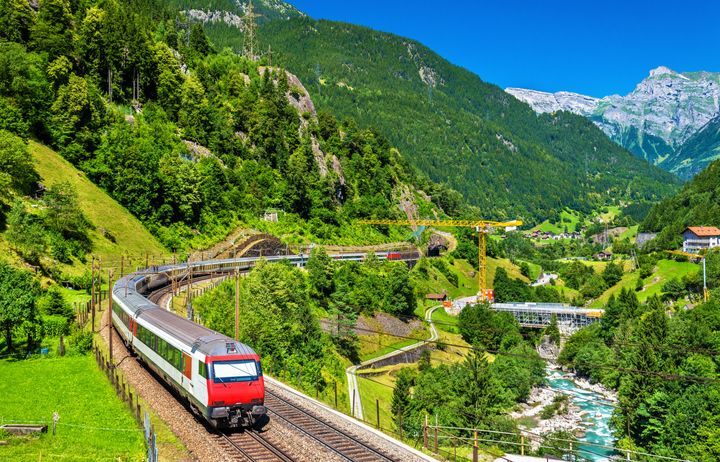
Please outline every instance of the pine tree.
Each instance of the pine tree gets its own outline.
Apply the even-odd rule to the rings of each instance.
[[[402,429],[410,408],[411,398],[411,389],[414,383],[414,375],[411,370],[407,368],[403,368],[398,372],[397,377],[393,391],[391,406],[391,411],[395,425],[398,430]]]
[[[559,346],[560,345],[561,337],[556,314],[552,314],[549,326],[545,330],[545,335],[548,336],[551,342]]]

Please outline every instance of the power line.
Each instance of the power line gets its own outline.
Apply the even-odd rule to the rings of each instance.
[[[618,366],[613,366],[594,364],[593,367],[600,369],[605,369],[618,372],[658,377],[669,381],[673,380],[704,383],[720,383],[720,379],[706,377],[687,375],[682,375],[653,371],[648,371]],[[501,351],[500,350],[484,349],[484,351],[491,354],[518,358],[521,359],[535,360],[538,358],[525,355]],[[417,341],[418,339],[411,337],[368,329],[355,326],[353,330],[378,334],[382,334],[394,337]],[[477,350],[475,347],[444,342],[439,339],[437,340],[419,340],[426,343],[438,344],[470,350]],[[336,325],[340,325],[328,319],[325,324]]]
[[[592,399],[580,396],[569,392],[564,392],[563,390],[553,389],[552,390],[557,393],[581,401],[615,408],[618,407],[617,403],[608,400],[600,399]],[[358,369],[355,374],[358,377],[378,384],[389,388],[394,389],[393,386],[370,378],[361,373],[362,369]],[[405,353],[408,352],[402,348],[391,345],[379,345],[381,346]],[[359,336],[359,340],[368,343],[376,344],[377,343],[369,339],[364,339]]]

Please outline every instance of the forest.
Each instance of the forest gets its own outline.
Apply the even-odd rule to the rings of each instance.
[[[586,212],[610,203],[652,201],[673,193],[679,183],[675,177],[637,158],[610,140],[589,120],[567,113],[536,115],[531,108],[470,72],[451,64],[421,44],[409,39],[349,24],[303,17],[277,19],[274,15],[259,30],[259,48],[266,57],[294,72],[303,80],[318,107],[332,111],[339,118],[352,117],[362,126],[378,127],[411,163],[432,179],[459,191],[468,202],[479,207],[485,218],[521,218],[531,225],[542,221],[550,211],[567,207]],[[208,34],[220,45],[242,51],[243,35],[237,28],[221,23],[207,23]],[[206,0],[181,1],[184,8],[206,8]]]
[[[67,0],[44,0],[36,14],[24,1],[4,1],[0,21],[8,26],[0,30],[0,127],[5,138],[13,140],[9,149],[22,151],[21,140],[31,136],[54,148],[141,220],[171,251],[211,244],[242,223],[256,223],[266,209],[283,210],[289,222],[302,222],[310,237],[319,241],[359,240],[351,221],[364,217],[392,217],[401,213],[397,205],[402,197],[428,208],[446,207],[448,213],[460,213],[465,209],[461,196],[417,173],[383,135],[371,128],[361,128],[350,118],[337,119],[328,113],[299,108],[306,97],[302,84],[283,70],[241,57],[229,50],[216,50],[200,24],[190,24],[161,2],[149,0],[74,3]],[[8,165],[23,172],[11,184],[17,194],[27,194],[34,185],[31,165]],[[30,212],[16,209],[14,222],[31,222]],[[5,194],[1,216],[5,220],[14,200]],[[381,241],[386,238],[370,229],[364,236],[367,241]],[[20,242],[13,243],[25,254],[33,253]],[[88,249],[69,249],[77,255]],[[414,194],[421,187],[428,196]],[[2,162],[13,163],[15,158],[7,157]],[[10,182],[5,174],[0,181]]]

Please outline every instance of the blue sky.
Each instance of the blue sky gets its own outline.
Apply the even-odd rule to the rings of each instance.
[[[454,1],[400,0],[289,0],[298,8],[316,19],[329,19],[354,23],[416,39],[452,62],[475,72],[484,80],[506,87],[515,86],[547,91],[569,90],[594,96],[628,93],[653,68],[664,65],[678,71],[720,71],[720,1],[714,0],[623,0],[458,0]]]

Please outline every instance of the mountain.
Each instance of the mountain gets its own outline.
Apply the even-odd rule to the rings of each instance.
[[[247,10],[250,0],[204,0],[200,2],[189,0],[166,0],[167,4],[186,13],[190,19],[207,23],[224,23],[242,29],[242,18]],[[254,0],[252,3],[254,12],[257,16],[257,22],[261,24],[275,19],[287,19],[305,16],[304,14],[289,3],[279,0]]]
[[[612,139],[640,157],[669,171],[681,170],[674,154],[686,141],[718,114],[720,97],[720,73],[700,72],[679,73],[663,66],[650,71],[649,76],[640,82],[632,92],[625,96],[611,95],[600,99],[569,92],[549,93],[517,88],[506,88],[507,92],[532,106],[537,112],[544,113],[564,110],[590,118]]]
[[[549,211],[568,207],[586,211],[614,200],[643,200],[661,197],[675,188],[672,177],[637,159],[611,141],[586,118],[566,113],[537,116],[531,109],[496,86],[482,81],[477,75],[451,64],[421,44],[409,39],[348,24],[302,17],[265,23],[259,30],[260,49],[273,51],[265,59],[289,69],[304,81],[318,108],[329,111],[341,118],[350,117],[364,126],[375,126],[395,144],[411,164],[434,180],[456,189],[471,203],[480,207],[484,216],[501,218],[518,216],[530,221],[542,221]],[[213,23],[207,25],[208,34],[218,47],[242,48],[242,33],[231,24]],[[202,7],[204,0],[197,0],[192,7]]]
[[[200,24],[187,22],[174,11],[161,9],[155,0],[129,0],[100,6],[78,3],[69,8],[55,8],[55,3],[42,3],[39,12],[23,18],[24,2],[16,2],[0,11],[0,23],[13,25],[0,30],[0,148],[0,230],[8,228],[9,241],[29,263],[37,265],[51,248],[56,260],[68,262],[92,251],[90,226],[94,223],[113,234],[117,231],[97,220],[88,223],[78,210],[73,220],[55,218],[53,206],[48,213],[35,213],[37,207],[16,205],[16,198],[35,194],[38,173],[26,162],[22,140],[34,139],[58,153],[88,179],[135,216],[169,251],[210,246],[239,226],[260,227],[265,231],[293,235],[294,242],[330,242],[334,244],[373,244],[404,239],[402,229],[381,230],[354,225],[358,218],[406,218],[422,211],[423,215],[461,214],[467,207],[460,194],[419,175],[379,131],[317,112],[300,79],[278,66],[263,65],[227,50],[216,52]],[[50,190],[47,196],[56,202],[74,202],[71,186]],[[277,212],[281,218],[271,224],[263,219],[267,211]],[[114,219],[125,219],[105,205],[98,211],[112,214]],[[11,185],[18,192],[6,194],[6,185]],[[53,234],[43,232],[51,223]]]
[[[704,169],[711,162],[720,158],[720,114],[710,121],[697,132],[690,137],[666,162],[668,165],[672,165],[671,171],[675,173],[682,178],[688,179]]]
[[[710,163],[706,169],[699,173],[690,181],[675,195],[653,206],[641,226],[644,231],[655,232],[659,233],[657,237],[651,244],[657,248],[662,249],[678,248],[682,240],[681,234],[686,226],[720,226],[720,159]]]

